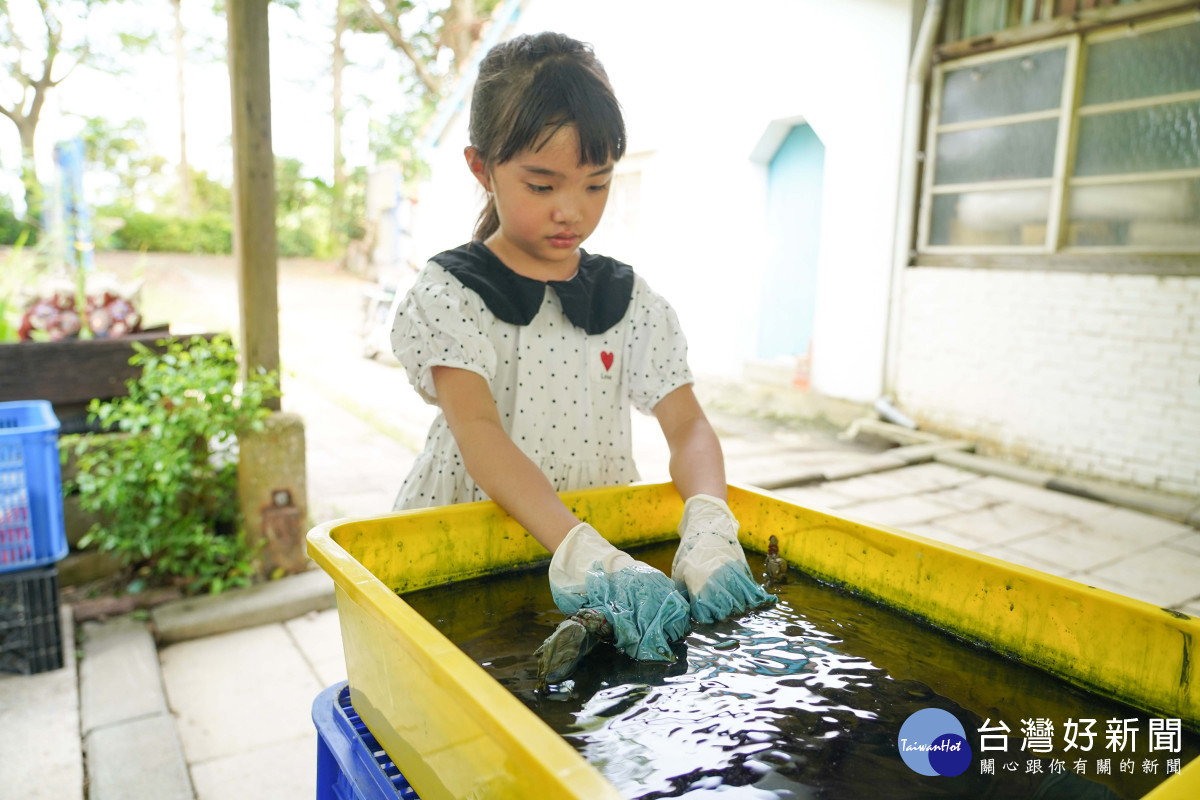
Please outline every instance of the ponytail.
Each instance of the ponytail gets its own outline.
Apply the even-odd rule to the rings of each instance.
[[[483,242],[499,229],[499,220],[494,197],[491,193],[487,193],[485,206],[480,213],[475,226],[473,237],[474,241]]]

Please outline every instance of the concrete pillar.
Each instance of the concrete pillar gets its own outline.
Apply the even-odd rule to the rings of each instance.
[[[263,543],[258,562],[258,574],[263,577],[301,572],[306,568],[307,559],[305,538],[308,528],[305,437],[302,418],[298,414],[282,412],[273,414],[267,419],[263,431],[244,434],[239,441],[238,496],[248,541],[252,545]]]

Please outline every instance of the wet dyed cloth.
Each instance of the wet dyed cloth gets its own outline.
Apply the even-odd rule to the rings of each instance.
[[[634,559],[608,542],[590,525],[582,523],[573,529],[555,552],[549,570],[549,580],[553,599],[558,609],[569,616],[590,608],[603,614],[611,626],[616,646],[632,658],[653,661],[674,661],[670,644],[687,634],[690,622],[688,603],[679,593],[670,579],[660,571]]]
[[[767,592],[754,580],[737,536],[739,525],[727,503],[717,498],[706,495],[696,495],[687,500],[678,530],[681,540],[672,564],[672,576],[678,590],[688,598],[692,618],[701,623],[717,622],[774,602],[778,599]]]

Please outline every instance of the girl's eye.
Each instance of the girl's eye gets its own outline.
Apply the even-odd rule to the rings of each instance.
[[[601,192],[607,190],[609,186],[609,182],[605,182],[605,183],[597,185],[593,185],[588,187],[589,191],[596,192]]]
[[[536,194],[541,194],[551,192],[552,187],[548,185],[539,185],[530,183],[526,183],[529,189]]]

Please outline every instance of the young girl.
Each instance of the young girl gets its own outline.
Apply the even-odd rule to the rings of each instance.
[[[613,628],[617,646],[634,658],[671,661],[670,643],[686,634],[689,615],[704,623],[718,620],[773,600],[753,580],[736,536],[738,525],[727,505],[721,445],[692,392],[684,337],[672,308],[625,264],[580,249],[602,218],[615,163],[626,150],[623,118],[604,71],[589,46],[557,33],[518,37],[491,49],[481,64],[472,102],[466,163],[488,196],[471,242],[433,257],[399,308],[392,332],[393,349],[419,395],[440,408],[423,450],[399,492],[397,510],[493,499],[553,554],[549,576],[555,602],[565,614],[598,609]],[[575,517],[555,492],[637,481],[630,436],[630,405],[658,418],[671,451],[670,472],[685,503],[671,579],[610,545],[595,529]]]

